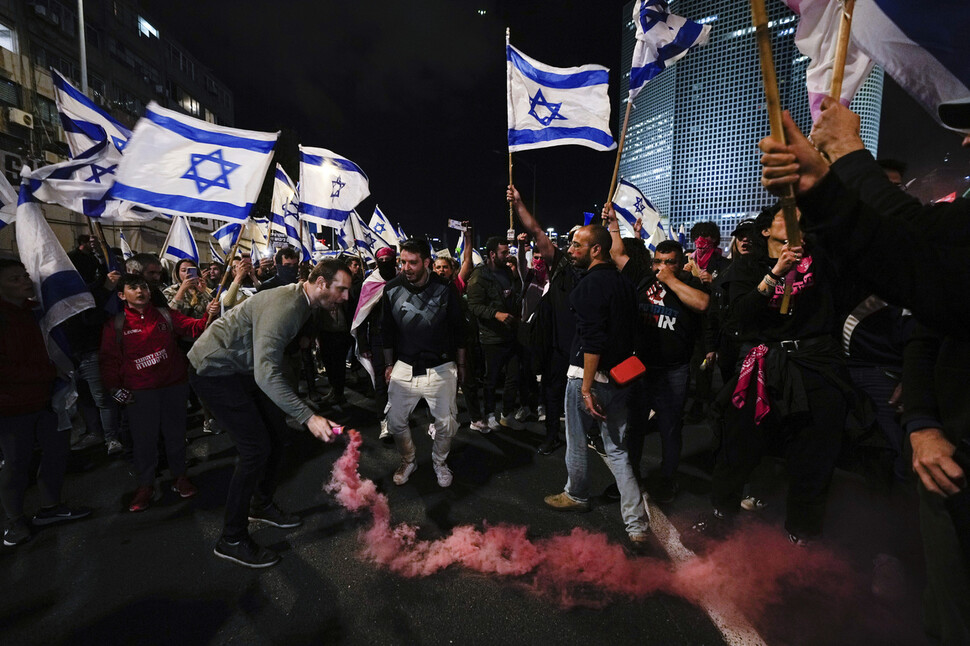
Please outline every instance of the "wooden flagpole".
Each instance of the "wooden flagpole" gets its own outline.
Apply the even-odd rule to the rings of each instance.
[[[855,0],[844,0],[841,16],[836,50],[834,59],[831,91],[830,96],[839,102],[841,94],[848,48],[850,37]]]
[[[785,144],[786,140],[783,127],[782,111],[772,53],[767,14],[764,0],[751,0],[752,21],[755,31],[761,65],[764,88],[772,138]],[[801,246],[801,234],[796,213],[794,189],[790,184],[781,198],[781,204],[786,226],[789,247]],[[790,302],[792,285],[790,280],[786,280],[783,299],[780,308],[782,314],[788,313]]]
[[[509,121],[512,117],[511,79],[511,70],[507,68],[507,106]],[[513,167],[512,152],[509,148],[508,157],[509,185],[513,185]],[[509,201],[509,213],[510,231],[514,229],[514,213],[513,204]],[[508,53],[508,48],[510,44],[510,28],[506,28],[506,50]]]
[[[242,223],[242,227],[235,243],[226,259],[225,265],[227,269],[231,268],[231,262],[236,256],[244,236],[245,229],[249,222],[248,217],[245,222]],[[218,300],[221,294],[224,290],[227,282],[230,275],[230,271],[224,271],[222,279],[213,298],[214,300]],[[253,244],[251,240],[251,249]]]
[[[613,197],[618,180],[618,173],[629,120],[633,103],[632,100],[628,100],[619,140],[614,168],[609,192],[606,203],[612,202]]]

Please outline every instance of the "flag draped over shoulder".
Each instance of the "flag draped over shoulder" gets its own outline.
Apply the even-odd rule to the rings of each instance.
[[[305,147],[300,145],[300,217],[306,221],[311,221],[340,230],[349,217],[354,208],[369,195],[369,179],[360,167],[348,159],[326,149]]]
[[[364,352],[369,353],[370,348],[366,344],[364,339],[358,339],[359,329],[363,324],[376,305],[380,302],[386,282],[378,271],[374,271],[363,281],[357,307],[351,325],[351,334],[355,340],[355,353],[360,363],[370,377],[373,385],[376,378],[383,378],[383,375],[375,376],[373,364],[369,356],[365,356]]]
[[[633,10],[633,20],[636,30],[635,46],[631,66],[629,89],[629,97],[631,102],[647,82],[659,74],[669,66],[687,54],[690,49],[707,42],[711,26],[700,24],[668,12],[668,6],[666,0],[637,0]]]
[[[171,228],[165,245],[162,251],[161,258],[177,262],[183,259],[190,259],[199,263],[199,251],[186,216],[177,216],[173,218]]]
[[[114,197],[171,215],[188,215],[232,222],[244,221],[248,216],[272,159],[273,150],[279,133],[268,133],[236,129],[212,124],[163,108],[153,101],[134,128],[132,136],[125,148],[112,192]]]
[[[378,205],[375,208],[369,223],[370,229],[384,241],[388,246],[399,247],[401,241],[398,237],[398,233],[390,222],[380,209]]]
[[[610,103],[608,94],[609,68],[597,65],[563,68],[548,66],[531,58],[507,43],[507,72],[508,138],[510,152],[570,144],[581,145],[602,151],[614,149],[616,145],[610,131]]]
[[[653,205],[636,186],[621,177],[612,200],[614,209],[618,216],[618,223],[623,233],[623,237],[635,237],[634,226],[638,219],[642,219],[642,225],[640,236],[645,239],[651,235],[660,221],[660,214]]]
[[[37,297],[42,309],[40,324],[51,358],[63,373],[73,372],[73,365],[69,359],[69,351],[58,339],[54,329],[59,325],[76,314],[96,306],[93,296],[48,224],[26,178],[29,169],[25,169],[25,179],[21,187],[17,212],[16,238],[21,260],[34,283]]]
[[[842,3],[837,0],[784,0],[790,9],[800,16],[795,36],[795,43],[800,52],[811,60],[806,71],[806,81],[813,122],[821,112],[820,102],[831,92],[834,62],[842,13]],[[840,101],[847,106],[868,76],[873,66],[872,60],[850,42],[847,52]],[[857,23],[853,22],[853,28],[857,28]]]
[[[923,105],[930,114],[939,121],[937,107],[941,103],[970,97],[970,40],[967,34],[967,27],[970,23],[970,4],[963,0],[939,0],[933,3],[924,3],[900,0],[856,0],[851,36],[856,45],[891,76],[894,80]]]

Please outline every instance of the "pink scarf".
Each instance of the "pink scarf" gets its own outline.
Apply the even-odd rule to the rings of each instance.
[[[765,357],[769,348],[763,344],[751,349],[744,359],[736,387],[732,397],[732,404],[740,410],[745,404],[747,391],[750,384],[752,373],[757,365],[757,377],[755,411],[754,423],[758,426],[770,410],[770,406],[765,381]]]
[[[713,238],[705,237],[700,237],[695,240],[695,247],[694,258],[695,262],[700,269],[706,271],[711,259],[722,255],[722,250],[715,243]]]

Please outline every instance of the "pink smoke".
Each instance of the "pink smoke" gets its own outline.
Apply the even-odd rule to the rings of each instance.
[[[407,524],[391,525],[389,502],[371,481],[360,477],[358,468],[361,434],[350,429],[348,447],[335,464],[327,491],[333,493],[342,506],[353,512],[370,509],[374,522],[364,533],[362,557],[407,577],[425,577],[455,564],[479,573],[515,577],[516,582],[559,601],[564,606],[600,606],[617,597],[639,598],[659,592],[678,596],[694,602],[713,597],[731,602],[750,619],[757,620],[786,591],[794,588],[823,590],[836,603],[857,591],[850,568],[843,560],[823,550],[793,547],[778,530],[755,525],[712,547],[707,554],[693,558],[677,566],[665,560],[651,557],[630,557],[620,545],[613,543],[603,534],[575,527],[570,534],[530,540],[527,527],[502,525],[481,528],[458,526],[446,537],[435,540],[417,540],[417,528]]]

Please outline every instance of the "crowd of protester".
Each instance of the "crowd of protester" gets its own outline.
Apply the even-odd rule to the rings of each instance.
[[[876,161],[863,149],[848,109],[827,103],[811,143],[788,122],[790,147],[764,139],[764,186],[780,192],[794,185],[806,240],[793,246],[781,202],[738,224],[724,247],[717,223],[700,221],[691,228],[692,251],[675,241],[661,241],[651,253],[640,237],[622,237],[612,204],[604,206],[601,223],[575,228],[560,248],[551,240],[511,185],[506,194],[523,231],[515,240],[489,238],[479,267],[472,264],[471,226],[466,227],[463,257],[434,256],[427,241],[414,239],[378,251],[369,267],[358,256],[307,264],[289,247],[255,264],[246,256],[200,267],[191,259],[175,263],[168,281],[159,257],[142,252],[127,260],[124,272],[107,272],[86,235],[69,255],[98,304],[67,323],[84,429],[74,449],[103,445],[106,454],[130,460],[134,489],[127,508],[134,513],[148,509],[157,494],[160,454],[166,461],[169,487],[184,499],[198,494],[184,460],[188,405],[202,410],[204,433],[229,432],[239,455],[227,495],[225,527],[214,554],[247,567],[269,567],[280,557],[248,538],[249,520],[290,529],[302,521],[273,502],[287,418],[328,442],[339,429],[321,413],[346,405],[347,369],[358,365],[372,377],[361,391],[374,399],[381,439],[394,444],[402,460],[391,480],[403,486],[417,467],[411,412],[424,399],[431,413],[432,465],[441,488],[455,478],[447,462],[452,440],[462,426],[479,433],[518,431],[531,420],[544,426],[537,453],[549,457],[563,448],[567,478],[562,491],[548,494],[544,503],[562,512],[590,510],[590,457],[599,453],[617,481],[613,491],[633,550],[647,543],[650,518],[643,491],[661,505],[677,498],[685,420],[707,420],[713,432],[712,515],[698,530],[730,525],[733,516],[765,506],[751,480],[765,456],[781,457],[787,466],[788,484],[784,529],[796,546],[822,539],[829,488],[837,465],[853,464],[872,478],[911,487],[915,467],[929,574],[928,628],[949,643],[968,643],[967,535],[956,500],[966,509],[966,477],[954,454],[966,443],[966,299],[933,291],[951,260],[926,234],[936,230],[963,246],[967,201],[924,207],[902,191],[900,164]],[[0,262],[0,443],[5,462],[0,477],[7,546],[29,541],[32,526],[78,519],[91,510],[64,505],[61,493],[71,434],[60,431],[51,398],[54,375],[32,308],[33,285],[20,262]],[[35,446],[40,446],[40,507],[28,522],[23,502]],[[660,434],[659,474],[649,479],[644,470],[644,440],[649,430]],[[884,252],[908,247],[920,257],[909,266]],[[322,372],[330,388],[325,398],[317,384]]]

